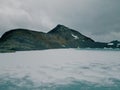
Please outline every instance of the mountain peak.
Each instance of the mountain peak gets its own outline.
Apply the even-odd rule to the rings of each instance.
[[[48,32],[48,33],[52,33],[61,32],[69,31],[71,30],[67,27],[63,25],[59,24],[54,28],[54,29]]]
[[[63,25],[59,24],[54,28],[61,28],[66,29],[64,28],[68,29],[69,28]]]

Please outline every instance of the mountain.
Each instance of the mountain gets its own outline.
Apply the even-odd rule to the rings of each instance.
[[[90,38],[84,35],[83,35],[77,31],[69,28],[63,25],[57,25],[56,27],[47,33],[34,31],[25,29],[17,29],[11,30],[5,33],[0,39],[0,52],[7,52],[18,51],[35,50],[53,49],[58,48],[88,48],[105,48],[103,47],[112,48],[120,47],[120,45],[116,44],[116,43],[120,43],[118,42],[117,41],[114,46],[113,45],[109,43],[113,43],[115,42],[106,43],[96,42]]]
[[[108,48],[120,48],[120,41],[116,40],[114,40],[112,41],[107,44],[108,46]]]

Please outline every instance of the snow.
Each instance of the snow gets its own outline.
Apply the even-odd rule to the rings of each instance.
[[[74,39],[79,39],[79,37],[73,34],[72,35],[71,33],[72,37],[74,37]]]
[[[86,40],[81,40],[84,42]]]
[[[114,43],[108,43],[109,47],[110,46],[114,45]]]
[[[10,53],[0,54],[0,79],[2,84],[3,80],[1,79],[6,80],[13,78],[22,79],[26,77],[37,85],[47,85],[50,83],[52,83],[56,85],[59,84],[64,84],[62,85],[73,83],[73,81],[84,81],[101,85],[113,85],[116,83],[111,79],[120,80],[120,52],[118,51],[106,51],[98,50],[100,51],[94,50],[85,50],[67,49],[56,49],[52,50],[32,51],[26,52],[22,52]]]
[[[64,45],[62,45],[62,47],[67,47]]]

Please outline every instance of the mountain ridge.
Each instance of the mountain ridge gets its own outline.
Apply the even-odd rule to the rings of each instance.
[[[4,52],[19,51],[37,50],[53,49],[64,48],[96,48],[120,48],[120,42],[112,42],[108,43],[96,42],[92,39],[86,36],[75,30],[69,28],[63,25],[60,25],[60,24],[48,32],[47,33],[41,32],[25,29],[15,29],[5,32],[0,39],[0,52]]]

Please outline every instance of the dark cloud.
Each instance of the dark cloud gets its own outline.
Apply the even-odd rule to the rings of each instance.
[[[26,28],[35,30],[42,31],[46,32],[53,28],[58,24],[63,24],[71,28],[75,29],[88,36],[98,41],[102,40],[104,41],[116,39],[120,40],[120,4],[119,6],[120,0],[50,0],[52,1],[44,0],[0,0],[0,35],[1,35],[6,31],[13,28]]]

